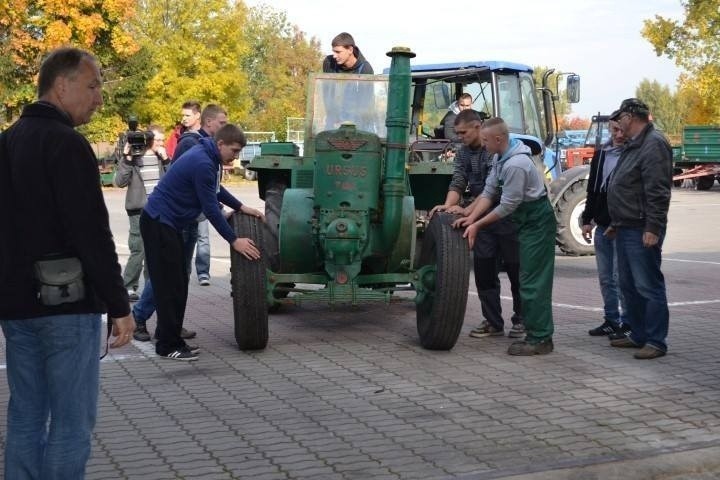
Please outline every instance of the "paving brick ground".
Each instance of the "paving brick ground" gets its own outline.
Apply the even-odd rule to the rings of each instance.
[[[652,465],[665,455],[694,454],[686,472],[675,478],[717,478],[703,470],[720,447],[720,348],[717,340],[720,268],[720,190],[707,192],[675,191],[664,263],[672,314],[668,356],[652,361],[635,361],[629,351],[610,348],[606,340],[588,337],[587,330],[599,324],[601,308],[593,258],[557,257],[554,293],[556,330],[554,354],[531,358],[506,356],[510,338],[472,339],[466,334],[480,320],[479,303],[472,284],[465,324],[457,345],[451,352],[430,352],[419,347],[412,302],[331,309],[319,306],[288,307],[271,316],[269,347],[263,352],[241,353],[234,344],[228,277],[228,249],[213,238],[212,286],[201,288],[193,277],[185,326],[198,331],[201,360],[190,365],[157,358],[150,345],[138,342],[113,352],[102,364],[99,415],[87,479],[251,479],[491,479],[527,473],[524,478],[541,478],[542,472],[577,471],[619,464]],[[106,191],[120,252],[125,255],[126,218],[122,209],[123,191]],[[4,365],[0,371],[0,442],[4,447],[5,409],[8,397]],[[241,198],[252,199],[252,186],[235,189]],[[583,475],[562,478],[623,478],[621,469],[618,477]],[[639,466],[631,478],[647,478]]]

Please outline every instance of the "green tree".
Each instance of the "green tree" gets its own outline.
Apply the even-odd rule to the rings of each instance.
[[[653,20],[645,20],[642,34],[653,46],[657,55],[664,55],[674,60],[676,64],[688,73],[681,80],[681,89],[686,95],[693,90],[698,99],[688,104],[695,110],[688,112],[689,117],[704,119],[703,123],[720,123],[720,0],[686,0],[680,2],[684,9],[684,18],[681,22],[656,15]]]
[[[319,41],[314,38],[308,39],[298,28],[287,21],[286,14],[267,7],[255,7],[251,11],[243,32],[248,48],[242,60],[242,66],[248,76],[251,103],[251,115],[244,121],[246,129],[253,130],[275,131],[281,139],[285,137],[286,117],[302,117],[305,113],[306,91],[306,81],[309,73],[319,70],[322,59]]]
[[[185,100],[194,99],[204,104],[215,103],[224,106],[228,111],[231,121],[247,116],[251,103],[248,97],[247,76],[239,64],[246,48],[241,31],[247,17],[247,10],[242,2],[228,2],[224,0],[206,0],[202,5],[180,0],[168,0],[161,2],[149,0],[138,0],[137,16],[130,24],[129,29],[148,53],[137,66],[152,71],[145,83],[134,75],[124,76],[116,88],[128,94],[123,97],[125,105],[118,110],[124,117],[135,113],[142,124],[156,123],[169,127],[179,120],[180,107]],[[140,69],[134,72],[142,76]]]
[[[687,111],[685,102],[680,99],[677,94],[673,93],[668,86],[661,85],[660,82],[644,79],[636,89],[636,97],[641,99],[649,106],[653,119],[653,123],[661,130],[668,135],[675,137],[681,134],[684,120],[687,116]]]

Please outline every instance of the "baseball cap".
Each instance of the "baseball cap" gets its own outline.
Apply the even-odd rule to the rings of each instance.
[[[635,98],[629,98],[624,100],[623,100],[619,108],[612,113],[609,118],[610,120],[615,121],[619,118],[621,114],[628,113],[636,115],[647,116],[649,115],[649,109],[647,105],[639,99]]]

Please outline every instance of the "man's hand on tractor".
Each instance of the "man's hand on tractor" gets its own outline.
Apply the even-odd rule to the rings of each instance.
[[[252,240],[248,238],[238,238],[233,241],[232,246],[233,249],[244,256],[250,260],[258,260],[261,256],[259,250]]]
[[[593,225],[589,224],[586,224],[582,225],[582,236],[586,243],[591,243],[592,239],[592,231],[594,227]]]
[[[474,222],[467,226],[463,234],[463,238],[467,238],[469,247],[472,251],[474,245],[477,234],[481,227],[480,228],[479,222]]]
[[[255,209],[247,206],[246,205],[242,205],[240,209],[241,212],[247,215],[253,216],[259,218],[264,222],[265,222],[265,217],[263,213],[258,210]]]
[[[457,215],[461,215],[465,216],[466,214],[466,209],[458,205],[454,205],[452,206],[447,208],[445,212]]]
[[[476,219],[473,215],[469,215],[464,217],[463,217],[456,220],[452,223],[452,227],[455,228],[462,228],[467,227],[474,223]]]
[[[448,207],[446,205],[442,204],[443,205],[437,205],[433,207],[429,213],[428,218],[432,218],[433,215],[437,212],[441,212],[445,211]]]

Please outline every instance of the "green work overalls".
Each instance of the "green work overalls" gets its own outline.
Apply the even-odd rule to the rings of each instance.
[[[520,293],[524,323],[526,330],[526,341],[530,344],[535,344],[552,337],[554,330],[552,314],[552,291],[554,271],[556,220],[551,204],[546,196],[537,200],[521,203],[511,216],[518,228],[520,263]]]

